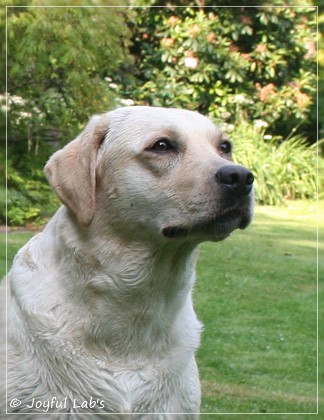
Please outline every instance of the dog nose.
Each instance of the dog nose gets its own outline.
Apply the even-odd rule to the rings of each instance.
[[[225,165],[219,169],[215,175],[216,181],[234,192],[240,195],[245,195],[249,194],[252,189],[252,185],[254,181],[254,177],[252,173],[247,169],[241,166],[237,165]]]

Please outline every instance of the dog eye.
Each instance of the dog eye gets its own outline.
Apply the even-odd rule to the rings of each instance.
[[[175,148],[169,139],[163,138],[158,140],[147,150],[149,150],[154,152],[163,153],[173,151],[175,151]]]
[[[232,146],[230,142],[228,141],[223,141],[220,146],[220,151],[225,154],[230,154],[232,151]]]

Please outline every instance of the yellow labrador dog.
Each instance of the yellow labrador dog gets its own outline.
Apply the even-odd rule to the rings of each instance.
[[[170,413],[187,413],[185,418],[194,418],[199,411],[201,393],[195,353],[199,345],[201,326],[193,310],[192,297],[198,244],[204,241],[222,241],[238,228],[244,229],[251,221],[253,204],[253,176],[250,171],[231,162],[231,143],[209,119],[197,113],[183,110],[145,107],[125,107],[92,118],[78,137],[51,157],[45,168],[50,183],[63,204],[43,231],[28,242],[18,253],[9,276],[8,325],[8,411],[14,413],[93,413],[157,413]]]

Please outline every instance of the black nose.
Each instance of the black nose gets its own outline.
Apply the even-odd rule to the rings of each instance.
[[[247,169],[241,166],[237,165],[225,165],[219,169],[215,175],[216,181],[234,192],[240,195],[245,195],[249,194],[252,189],[252,185],[254,181],[254,177],[252,173]]]

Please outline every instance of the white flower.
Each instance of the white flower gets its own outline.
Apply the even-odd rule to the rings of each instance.
[[[247,102],[246,98],[245,96],[241,94],[238,94],[234,96],[234,102],[240,104]]]
[[[32,117],[32,114],[28,112],[20,112],[19,115],[23,118],[28,118]]]
[[[134,101],[131,99],[120,99],[119,102],[121,105],[126,106],[132,106],[134,105]]]
[[[225,129],[227,132],[232,132],[234,129],[235,128],[233,124],[226,124]]]
[[[271,140],[272,139],[272,135],[264,135],[264,140]]]
[[[230,123],[222,122],[224,123],[220,123],[219,126],[221,130],[227,133],[232,132],[235,128],[236,127],[232,124],[228,124]]]
[[[226,111],[221,114],[221,118],[226,121],[227,120],[231,117],[231,113],[227,111]]]
[[[115,83],[110,83],[109,86],[111,89],[117,90],[118,89],[118,85]]]
[[[258,119],[254,121],[254,124],[256,128],[264,128],[268,127],[268,123],[265,121]]]
[[[185,66],[189,68],[193,68],[193,69],[197,67],[198,65],[198,59],[193,57],[186,57],[184,61]]]
[[[26,101],[21,97],[16,95],[12,95],[11,97],[10,93],[8,97],[8,102],[9,104],[12,103],[20,105],[25,105],[26,103]]]

